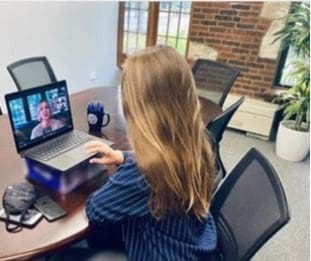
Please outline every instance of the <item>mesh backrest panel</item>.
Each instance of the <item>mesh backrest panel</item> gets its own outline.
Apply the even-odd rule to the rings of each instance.
[[[220,210],[220,216],[225,219],[224,223],[227,223],[235,238],[238,250],[238,261],[242,258],[249,249],[258,239],[280,216],[280,210],[277,198],[271,182],[261,165],[255,159],[245,170],[228,195]]]
[[[213,64],[206,62],[200,61],[196,68],[194,75],[195,80],[197,88],[203,90],[209,99],[218,104],[222,96],[228,85],[231,81],[234,76],[235,78],[235,72],[225,67],[217,66],[217,64]]]
[[[26,63],[17,67],[13,69],[13,73],[15,77],[22,89],[27,89],[38,86],[51,83],[51,80],[47,70],[44,63],[40,61],[35,61],[30,63]]]
[[[236,111],[243,102],[244,101],[244,97],[242,97],[236,102],[232,105],[224,112],[215,119],[208,123],[207,128],[210,131],[217,142],[218,144],[222,139],[222,137],[225,130],[232,117]]]

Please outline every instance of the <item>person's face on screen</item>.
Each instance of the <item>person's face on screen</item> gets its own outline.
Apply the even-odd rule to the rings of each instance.
[[[51,117],[51,113],[50,108],[47,102],[43,102],[39,104],[39,108],[38,111],[39,111],[39,115],[40,121],[48,121]]]

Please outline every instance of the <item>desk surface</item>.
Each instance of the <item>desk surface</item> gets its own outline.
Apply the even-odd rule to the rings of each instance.
[[[87,220],[84,210],[84,204],[89,194],[101,186],[104,181],[104,175],[99,175],[98,177],[84,184],[71,193],[64,195],[59,195],[53,194],[42,187],[36,187],[41,191],[47,192],[65,209],[68,214],[66,217],[54,222],[49,223],[44,219],[33,229],[24,228],[21,232],[15,233],[10,233],[6,232],[4,223],[0,222],[0,260],[23,260],[32,259],[36,257],[53,251],[60,247],[79,239],[86,235],[89,229]],[[88,102],[96,100],[103,101],[111,119],[109,125],[103,129],[103,136],[115,142],[115,148],[125,150],[129,148],[128,142],[126,137],[125,124],[120,97],[120,89],[115,87],[101,87],[90,89],[70,95],[71,106],[75,128],[86,131],[88,131],[88,127],[86,117],[86,109]],[[7,115],[1,115],[0,120],[0,197],[8,185],[18,182],[25,181],[26,169],[23,161],[16,152],[13,138],[9,122]],[[204,98],[200,98],[202,106],[202,116],[205,124],[222,112],[219,106]]]

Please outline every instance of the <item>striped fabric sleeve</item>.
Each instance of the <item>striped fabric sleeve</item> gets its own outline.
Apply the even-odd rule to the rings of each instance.
[[[115,174],[112,175],[104,186],[92,194],[88,199],[86,205],[86,214],[91,224],[98,225],[105,223],[113,223],[127,219],[141,217],[147,215],[149,212],[148,203],[149,189],[144,177],[140,173],[135,161],[133,154],[129,152],[125,152],[124,155],[125,160],[123,164],[119,166]]]

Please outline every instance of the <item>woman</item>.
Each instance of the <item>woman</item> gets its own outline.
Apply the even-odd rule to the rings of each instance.
[[[119,166],[116,172],[103,187],[91,195],[87,201],[86,212],[91,224],[99,227],[106,224],[122,224],[123,239],[129,260],[199,260],[207,257],[216,248],[216,231],[213,219],[209,212],[214,171],[214,158],[209,141],[204,130],[204,125],[200,116],[200,104],[195,92],[195,85],[191,70],[185,60],[171,47],[156,46],[139,51],[128,57],[123,71],[122,88],[123,109],[127,124],[128,138],[135,153],[114,150],[100,142],[90,142],[86,147],[88,152],[102,153],[100,157],[91,159],[90,163],[105,164],[115,164]]]
[[[49,104],[46,100],[41,100],[38,105],[37,107],[38,119],[40,122],[32,131],[30,140],[31,139],[33,139],[43,135],[51,131],[55,130],[64,126],[64,125],[61,121],[56,119],[52,119],[52,112],[51,108]]]

